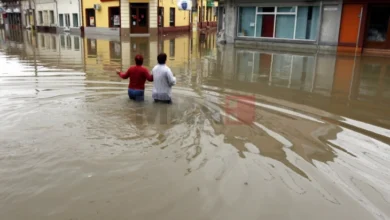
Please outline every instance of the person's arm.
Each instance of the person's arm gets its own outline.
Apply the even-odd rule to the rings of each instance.
[[[121,72],[120,70],[116,70],[116,72],[120,78],[121,77],[123,79],[128,79],[129,78],[129,74],[130,68],[125,72]]]
[[[170,86],[176,85],[176,77],[174,77],[172,71],[171,72],[170,68],[168,68],[167,73],[168,82]]]
[[[149,73],[148,69],[145,68],[145,76],[148,81],[153,82],[153,75]]]

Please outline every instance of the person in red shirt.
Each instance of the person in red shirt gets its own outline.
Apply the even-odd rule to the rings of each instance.
[[[142,66],[143,64],[143,59],[142,55],[136,55],[135,58],[136,65],[135,66],[131,66],[126,72],[122,72],[118,70],[116,72],[122,79],[126,79],[130,78],[128,89],[128,94],[130,99],[137,101],[144,101],[144,92],[146,79],[147,80],[151,82],[153,81],[153,76],[150,74],[148,69]]]

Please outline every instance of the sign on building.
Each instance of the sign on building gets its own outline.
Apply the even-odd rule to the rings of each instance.
[[[179,10],[182,10],[191,11],[192,7],[192,0],[177,0],[177,6]]]

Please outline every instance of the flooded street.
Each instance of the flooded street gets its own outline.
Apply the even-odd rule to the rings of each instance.
[[[93,38],[68,35],[39,34],[35,37],[31,32],[8,32],[0,31],[0,220],[42,220],[46,219],[77,220],[107,219],[124,220],[189,220],[324,219],[352,219],[357,220],[390,219],[390,62],[388,57],[377,57],[250,50],[217,45],[215,33],[209,33],[203,43],[196,35],[165,36],[161,39],[140,37],[122,41],[118,38]],[[133,58],[137,53],[143,54],[145,67],[152,69],[160,50],[168,54],[168,63],[179,83],[172,89],[173,105],[152,103],[152,83],[147,83],[144,103],[132,103],[127,96],[128,80],[121,80],[115,73],[115,69],[125,70],[134,63]]]

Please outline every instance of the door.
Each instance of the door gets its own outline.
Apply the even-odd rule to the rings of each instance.
[[[363,6],[364,5],[356,4],[344,4],[343,7],[341,22],[341,25],[339,37],[339,43],[348,44],[357,44],[360,26],[361,25],[360,18]]]
[[[365,42],[365,47],[369,48],[386,49],[390,49],[390,6],[373,6],[369,8],[369,16],[368,25]]]
[[[130,29],[131,33],[148,33],[149,31],[149,22],[148,18],[149,18],[148,8],[148,4],[146,3],[134,3],[130,4],[130,15],[131,27]]]

